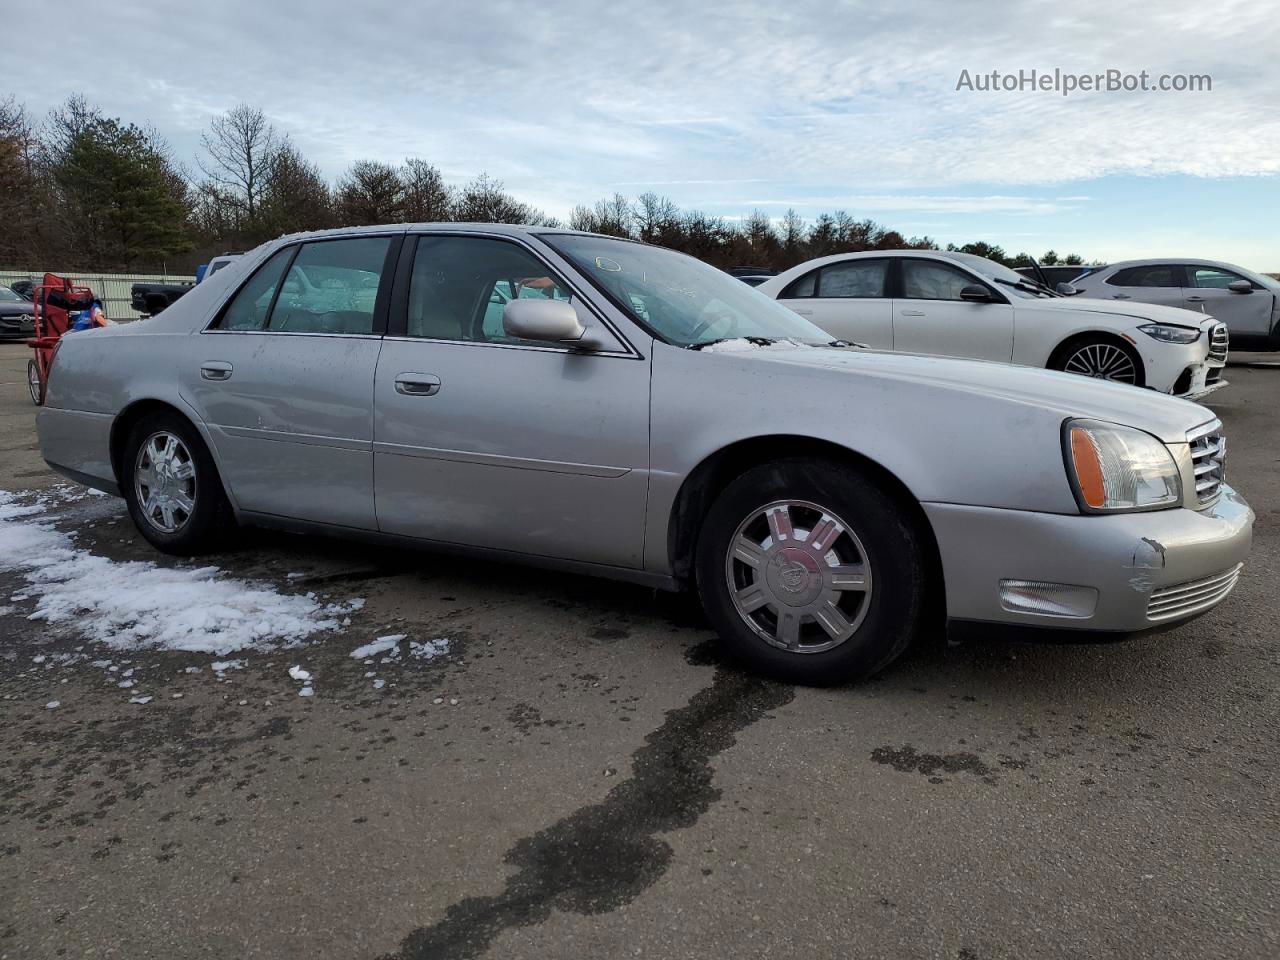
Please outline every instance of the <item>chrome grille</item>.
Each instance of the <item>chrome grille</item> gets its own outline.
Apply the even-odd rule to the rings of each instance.
[[[1199,504],[1206,504],[1217,497],[1222,483],[1225,479],[1225,441],[1220,422],[1215,421],[1188,433],[1188,439],[1193,465],[1196,495]]]
[[[1160,588],[1153,591],[1149,599],[1147,614],[1148,620],[1158,622],[1188,616],[1209,609],[1227,596],[1237,583],[1242,565],[1237,563],[1233,568],[1213,576]]]
[[[1225,362],[1227,358],[1229,341],[1229,331],[1225,324],[1219,323],[1212,330],[1210,336],[1210,349],[1208,355],[1208,359],[1213,362]]]

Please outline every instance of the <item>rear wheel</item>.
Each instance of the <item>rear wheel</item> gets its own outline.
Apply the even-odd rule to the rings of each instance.
[[[132,519],[144,537],[161,551],[180,555],[191,555],[206,552],[219,546],[236,524],[213,460],[199,435],[188,421],[175,413],[158,413],[142,418],[131,431],[123,455],[124,475],[121,485]]]
[[[1129,346],[1120,342],[1098,337],[1084,337],[1065,343],[1050,361],[1050,368],[1089,377],[1138,386],[1143,386],[1145,380],[1140,356]]]
[[[874,479],[853,467],[816,459],[794,458],[763,465],[743,474],[725,489],[709,511],[697,546],[697,585],[709,619],[735,656],[757,670],[779,679],[810,684],[839,683],[863,678],[887,666],[907,648],[919,629],[925,600],[926,570],[920,536],[908,513]]]
[[[27,380],[32,401],[37,406],[42,405],[44,398],[44,390],[38,364],[34,357],[28,360],[27,371]]]

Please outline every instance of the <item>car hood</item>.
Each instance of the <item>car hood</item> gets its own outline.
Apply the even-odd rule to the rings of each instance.
[[[1078,313],[1082,312],[1125,317],[1143,321],[1152,321],[1194,326],[1202,326],[1203,322],[1212,318],[1193,310],[1132,301],[1117,301],[1076,296],[1067,298],[1027,301],[1016,301],[1014,305],[1019,312],[1028,311],[1054,313],[1061,312]]]
[[[1188,430],[1215,419],[1213,412],[1197,404],[1146,389],[1042,369],[986,361],[873,351],[855,348],[835,348],[779,344],[753,349],[736,346],[746,341],[733,341],[726,351],[719,347],[704,349],[705,354],[737,357],[753,362],[802,366],[849,376],[886,379],[983,396],[1053,411],[1065,418],[1082,417],[1132,426],[1149,432],[1167,442],[1185,442]]]
[[[0,302],[0,316],[29,316],[33,315],[33,305],[30,303]]]

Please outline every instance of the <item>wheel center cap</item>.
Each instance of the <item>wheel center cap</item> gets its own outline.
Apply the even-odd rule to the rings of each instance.
[[[822,589],[822,578],[817,560],[804,550],[793,548],[786,548],[773,553],[766,570],[766,577],[774,595],[780,602],[792,606],[802,606],[812,603]]]

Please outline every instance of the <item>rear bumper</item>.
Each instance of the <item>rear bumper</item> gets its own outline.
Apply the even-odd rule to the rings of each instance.
[[[1081,631],[1136,632],[1178,622],[1205,613],[1228,595],[1251,548],[1253,512],[1241,497],[1224,484],[1219,502],[1202,512],[1185,509],[1107,516],[1073,516],[944,504],[924,504],[941,553],[949,618]],[[1096,603],[1087,615],[1053,615],[1015,610],[1002,593],[1002,580],[1077,587],[1080,595],[1096,592]]]
[[[110,452],[110,436],[113,419],[111,415],[46,407],[39,408],[36,423],[42,458],[56,471],[86,485],[111,492],[116,491],[116,480]]]

